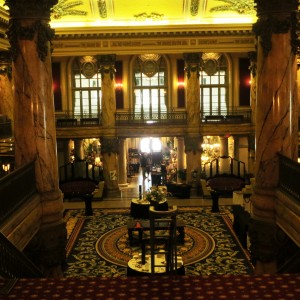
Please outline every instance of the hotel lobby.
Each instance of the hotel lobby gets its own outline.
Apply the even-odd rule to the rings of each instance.
[[[64,214],[66,209],[85,208],[85,201],[70,201],[65,198],[61,186],[69,177],[74,161],[87,163],[87,173],[97,174],[100,169],[105,192],[101,200],[92,202],[93,208],[130,208],[132,198],[139,196],[139,184],[146,191],[154,182],[141,179],[141,168],[135,169],[144,150],[142,140],[148,140],[149,152],[155,157],[154,140],[160,141],[161,146],[158,164],[168,162],[167,182],[191,185],[191,196],[180,200],[172,196],[169,200],[171,205],[194,207],[209,207],[213,201],[205,198],[199,189],[201,179],[208,180],[227,168],[216,163],[220,157],[229,158],[231,175],[235,171],[246,180],[256,178],[250,199],[251,207],[251,255],[255,262],[254,273],[259,276],[266,274],[276,275],[282,268],[299,270],[299,262],[300,228],[298,143],[299,93],[297,79],[299,71],[298,1],[252,0],[239,1],[195,0],[157,1],[130,2],[123,0],[105,1],[30,0],[26,1],[0,1],[0,155],[1,167],[0,178],[1,244],[8,256],[2,256],[1,278],[24,278],[27,273],[46,278],[62,278],[62,269],[65,261],[67,236]],[[25,263],[23,250],[34,249],[35,261]],[[220,197],[219,205],[234,205],[233,197]],[[24,270],[15,267],[24,262]],[[13,264],[5,263],[12,258]],[[285,247],[290,250],[283,254]]]

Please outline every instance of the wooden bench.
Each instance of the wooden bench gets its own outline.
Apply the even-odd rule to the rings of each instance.
[[[150,220],[128,220],[127,224],[129,243],[132,244],[134,239],[133,234],[134,231],[138,231],[138,241],[141,242],[143,237],[144,231],[149,231],[150,229]],[[185,234],[184,229],[185,223],[183,220],[177,219],[176,223],[176,227],[179,234],[178,238],[178,242],[184,244],[184,240]],[[161,230],[165,230],[169,228],[166,226],[160,225],[160,227],[156,227],[156,229]]]

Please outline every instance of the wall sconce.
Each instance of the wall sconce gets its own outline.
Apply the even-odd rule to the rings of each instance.
[[[183,82],[185,81],[178,81],[178,88],[184,88],[185,83]]]
[[[8,174],[10,169],[10,165],[8,162],[7,164],[3,164],[2,167],[6,175],[7,174]]]
[[[117,83],[115,83],[115,87],[117,90],[121,90],[123,88],[123,84],[119,82]]]

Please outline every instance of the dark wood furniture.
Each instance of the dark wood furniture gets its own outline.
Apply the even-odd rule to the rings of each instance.
[[[224,196],[224,197],[228,196],[232,197],[232,195],[233,191],[237,191],[242,189],[245,185],[245,182],[243,178],[237,176],[229,175],[223,174],[225,175],[219,175],[208,179],[207,183],[210,188],[220,193],[220,195]]]
[[[168,183],[166,184],[168,193],[172,194],[171,195],[171,196],[183,199],[186,198],[190,198],[190,193],[191,185],[178,183]]]
[[[97,186],[98,182],[86,179],[79,179],[73,181],[65,182],[60,184],[60,188],[64,195],[64,199],[69,199],[78,198],[84,200],[85,204],[85,212],[86,216],[90,216],[93,215],[92,204],[93,197],[93,193],[95,190]]]
[[[129,220],[127,224],[128,234],[130,244],[134,243],[134,239],[133,232],[136,231],[138,232],[138,242],[141,242],[143,237],[144,231],[149,231],[150,229],[150,221],[148,220]],[[185,233],[184,230],[185,223],[182,219],[177,219],[176,226],[176,228],[178,232],[178,243],[184,244]],[[167,225],[161,224],[161,226],[156,228],[157,230],[161,229],[163,229],[161,230],[168,229]]]
[[[166,201],[160,202],[160,203],[153,201],[150,202],[146,200],[139,200],[138,198],[134,198],[133,200],[132,198],[130,209],[130,214],[133,218],[140,219],[148,219],[149,217],[149,210],[150,206],[155,206],[157,210],[164,211],[168,210],[168,202]]]

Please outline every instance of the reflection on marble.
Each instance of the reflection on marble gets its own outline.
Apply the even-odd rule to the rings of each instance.
[[[111,74],[107,72],[103,72],[102,85],[101,89],[102,91],[102,123],[103,127],[114,127],[115,125],[115,119],[116,105],[115,92],[114,79],[111,78]]]
[[[187,89],[186,87],[187,93],[187,117],[188,125],[191,126],[199,126],[200,120],[200,92],[199,79],[198,72],[190,72],[190,76],[191,77],[187,78]]]
[[[0,100],[1,98],[0,105],[0,114],[5,115],[6,115],[8,119],[13,120],[13,99],[12,86],[11,82],[6,74],[0,74]]]

